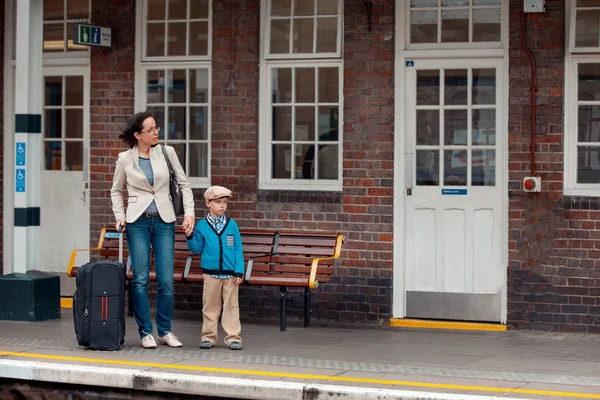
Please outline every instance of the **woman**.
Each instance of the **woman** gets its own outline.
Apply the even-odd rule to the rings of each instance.
[[[111,196],[117,231],[126,226],[126,234],[133,271],[133,278],[131,286],[132,304],[143,348],[154,349],[158,346],[153,336],[153,328],[150,316],[147,286],[149,277],[150,245],[154,251],[156,276],[158,282],[156,324],[159,343],[173,347],[181,347],[182,343],[171,333],[171,322],[173,310],[174,234],[176,217],[170,196],[169,183],[169,170],[161,147],[158,143],[160,129],[150,113],[142,112],[131,116],[119,137],[131,148],[119,154],[114,175]],[[189,182],[172,147],[165,146],[166,153],[169,157],[175,176],[182,192],[185,214],[182,227],[187,236],[194,230],[194,200]],[[125,212],[123,190],[126,186],[129,198]]]

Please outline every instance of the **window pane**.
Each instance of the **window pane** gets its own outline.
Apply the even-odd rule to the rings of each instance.
[[[187,167],[186,160],[187,162],[186,149],[186,144],[180,143],[166,143],[169,145],[173,147],[182,166],[186,171],[186,173],[188,172]]]
[[[67,0],[68,11],[67,9],[69,19],[80,19],[85,20],[89,18],[89,0]]]
[[[417,73],[417,105],[439,105],[440,99],[440,72],[437,70],[419,70]]]
[[[472,179],[471,186],[495,186],[495,150],[472,150]]]
[[[495,69],[473,69],[472,72],[473,76],[472,87],[472,104],[496,104],[496,82]]]
[[[577,10],[576,14],[575,33],[575,46],[578,47],[588,47],[586,46],[597,47],[600,43],[599,37],[600,31],[600,10]]]
[[[75,31],[74,33],[75,28],[75,24],[71,23],[67,23],[67,51],[87,51],[89,48],[89,46],[81,45],[74,44],[74,39]]]
[[[166,0],[147,0],[148,4],[148,8],[147,15],[148,21],[158,20],[162,21],[166,20],[165,9],[166,11]],[[199,0],[194,0],[197,1]]]
[[[288,141],[292,140],[291,126],[292,124],[292,107],[272,107],[272,140],[279,141]]]
[[[53,142],[45,142],[44,146],[45,166],[45,170],[53,170],[58,171],[62,170],[61,162],[62,154],[62,143],[57,141]]]
[[[319,137],[316,139],[319,141],[339,141],[339,112],[338,107],[325,106],[321,106],[318,110],[318,117]]]
[[[271,5],[271,15],[274,16],[290,16],[291,14],[291,0],[272,0]]]
[[[65,111],[65,116],[66,120],[65,129],[65,134],[66,138],[83,138],[83,131],[84,127],[83,120],[83,109],[69,109]]]
[[[204,107],[190,107],[189,121],[190,133],[190,140],[208,140],[208,108],[203,106]]]
[[[305,107],[296,107],[296,116],[294,134],[294,141],[315,141],[315,107],[309,106],[310,107],[303,106]]]
[[[190,77],[190,103],[208,103],[209,101],[208,83],[209,78],[208,73],[208,69],[193,69],[189,71]]]
[[[339,68],[335,67],[325,67],[318,69],[319,79],[318,85],[319,93],[319,97],[318,101],[322,103],[337,103],[339,100]]]
[[[315,144],[294,144],[294,157],[295,159],[294,176],[295,179],[315,179],[315,172],[314,167],[316,163],[315,154]]]
[[[44,105],[49,106],[58,106],[62,105],[62,76],[54,77],[47,76],[45,79],[45,101]]]
[[[338,15],[338,0],[318,0],[317,7],[317,14],[320,15]]]
[[[442,0],[441,5],[443,6],[441,7],[456,6],[465,6],[469,5],[469,0]]]
[[[317,179],[338,179],[338,169],[339,145],[329,144],[327,145],[319,145],[319,151],[317,155],[318,161],[318,171]]]
[[[501,5],[502,0],[473,0],[473,5],[477,6],[480,5]]]
[[[287,144],[276,144],[272,146],[272,166],[271,177],[277,179],[291,179],[291,164],[292,160],[291,155],[291,145]]]
[[[417,110],[416,127],[416,145],[440,145],[440,127],[439,110]]]
[[[578,107],[578,142],[600,142],[600,106],[584,105]]]
[[[468,70],[462,70],[445,70],[445,87],[444,96],[446,105],[467,105],[468,81]]]
[[[165,74],[164,70],[149,70],[147,73],[147,103],[165,103]]]
[[[62,138],[62,109],[53,109],[51,110],[45,110],[44,115],[44,138]]]
[[[495,145],[496,131],[495,132],[496,120],[496,109],[487,109],[483,110],[472,110],[472,145]]]
[[[156,124],[157,127],[161,127],[162,128],[159,132],[159,140],[164,140],[166,127],[165,122],[165,108],[164,106],[161,106],[157,107],[148,107],[148,111],[152,114],[155,120]]]
[[[489,9],[473,9],[473,41],[476,42],[501,41],[501,8],[491,8]]]
[[[168,107],[168,127],[167,140],[186,140],[186,107]]]
[[[43,41],[43,52],[60,52],[64,51],[64,44],[65,46],[64,37],[64,24],[44,24]]]
[[[298,0],[294,1],[294,16],[307,16],[314,15],[314,0]]]
[[[190,18],[195,19],[205,19],[209,18],[209,0],[190,0]]]
[[[191,22],[189,25],[190,34],[189,45],[189,55],[208,55],[208,22]]]
[[[208,177],[208,144],[204,143],[189,143],[190,152],[189,159],[189,166],[187,170],[188,176],[193,177]]]
[[[337,52],[337,18],[317,18],[317,41],[316,52]]]
[[[272,93],[273,103],[290,103],[292,100],[292,68],[277,68],[272,70]]]
[[[296,76],[295,86],[296,94],[296,102],[305,103],[315,103],[315,68],[295,68]]]
[[[467,110],[444,110],[444,145],[467,145]]]
[[[290,52],[289,46],[290,44],[290,20],[271,20],[270,45],[270,54],[279,54],[283,53],[286,54]]]
[[[600,100],[600,64],[596,63],[580,63],[578,66],[578,100],[586,101]]]
[[[444,150],[444,186],[466,186],[467,182],[468,150],[464,149],[465,150]]]
[[[435,186],[439,185],[439,150],[416,150],[416,179],[417,185],[426,186]]]
[[[83,76],[65,76],[66,82],[65,86],[66,90],[65,105],[70,106],[83,106]]]
[[[437,43],[437,11],[411,11],[411,43]]]
[[[165,56],[165,23],[147,23],[147,43],[146,56]]]
[[[43,2],[44,12],[43,17],[44,21],[57,20],[64,20],[64,0],[44,0]]]
[[[169,78],[168,99],[169,103],[186,103],[186,70],[170,70],[168,73]]]
[[[79,141],[74,142],[65,142],[65,171],[83,171],[83,142]]]
[[[293,22],[294,37],[293,50],[294,53],[313,53],[313,24],[314,22],[312,18],[308,19],[304,18],[302,19],[294,19]]]
[[[600,147],[582,146],[578,148],[578,152],[577,157],[578,161],[577,182],[580,183],[589,183],[596,184],[600,183]]]
[[[469,42],[469,9],[456,9],[454,10],[442,10],[442,31],[441,42]]]
[[[168,56],[186,56],[186,23],[168,23],[168,47]]]
[[[168,12],[169,20],[182,19],[187,19],[187,0],[168,0]]]
[[[415,8],[424,7],[437,7],[438,4],[437,0],[411,0],[411,7]]]

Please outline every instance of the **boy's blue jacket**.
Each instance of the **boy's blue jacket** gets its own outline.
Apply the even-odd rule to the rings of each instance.
[[[198,222],[191,237],[187,237],[187,244],[191,252],[202,255],[201,262],[202,272],[208,274],[231,275],[242,278],[244,273],[244,260],[241,237],[237,223],[232,218],[228,218],[220,236],[206,218],[202,218]]]

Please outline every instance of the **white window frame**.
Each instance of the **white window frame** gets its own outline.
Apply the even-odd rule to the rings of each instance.
[[[270,0],[261,0],[261,44],[260,49],[259,126],[259,189],[270,190],[343,191],[344,125],[344,99],[343,95],[344,65],[342,56],[343,42],[343,20],[344,16],[342,0],[338,0],[338,53],[323,53],[279,54],[269,55],[270,36]],[[340,72],[338,77],[339,81],[338,110],[338,139],[335,143],[338,147],[338,179],[291,179],[272,178],[272,119],[271,88],[271,69],[276,68],[293,68],[302,66],[318,68],[323,67],[338,67]],[[319,105],[315,97],[315,108]]]
[[[89,12],[89,16],[87,20],[70,18],[65,14],[64,19],[60,20],[53,20],[43,21],[43,25],[63,23],[64,28],[63,32],[67,35],[63,39],[63,51],[49,52],[44,51],[42,56],[44,60],[49,60],[51,64],[54,60],[58,64],[74,59],[78,66],[82,63],[76,59],[87,59],[86,62],[89,62],[90,54],[91,56],[90,46],[85,50],[74,50],[70,51],[66,50],[68,38],[68,30],[67,28],[69,23],[75,24],[78,23],[90,24],[92,20],[92,0],[88,0]],[[67,13],[67,0],[63,0],[65,13]],[[43,27],[42,29],[42,35],[43,33]]]
[[[408,0],[404,2],[404,13],[403,13],[405,44],[407,50],[429,50],[452,49],[503,49],[507,47],[508,38],[504,33],[508,27],[504,26],[508,23],[507,12],[507,7],[505,7],[506,0],[502,0],[501,6],[463,6],[469,9],[469,37],[472,37],[472,13],[473,9],[484,8],[498,8],[501,10],[500,25],[500,41],[488,42],[457,42],[413,43],[410,42],[411,32],[411,8],[410,1]],[[444,9],[441,6],[441,0],[438,0],[438,6],[429,8],[422,7],[423,11],[439,9],[438,16],[438,40],[441,36],[441,11]]]
[[[212,36],[212,0],[209,3],[209,32],[208,55],[200,57],[195,56],[175,57],[153,57],[143,58],[144,48],[146,40],[145,35],[145,19],[148,0],[137,0],[136,8],[135,73],[135,93],[134,108],[136,112],[146,111],[147,100],[147,71],[159,69],[186,69],[203,68],[208,70],[208,91],[207,140],[208,144],[207,155],[207,177],[190,177],[187,170],[187,164],[183,166],[192,188],[207,188],[211,185],[212,135]],[[187,161],[190,157],[189,148],[190,140],[175,140],[176,144],[186,142]],[[166,130],[167,127],[160,127]],[[167,144],[174,142],[168,141]],[[186,101],[186,105],[190,104]]]
[[[139,47],[141,60],[145,62],[148,61],[162,61],[166,62],[179,61],[211,61],[212,57],[213,23],[213,0],[209,0],[208,27],[208,34],[207,53],[205,56],[201,55],[187,56],[146,56],[147,32],[147,24],[148,0],[138,0],[138,15],[139,17],[140,1],[142,10],[141,19],[138,17],[138,25],[141,26],[141,41],[136,40],[136,47]],[[186,19],[186,41],[189,36],[189,19]],[[189,41],[186,45],[186,49],[189,49]],[[165,2],[166,8],[168,5],[168,1]],[[189,12],[189,1],[188,3],[188,14]]]
[[[565,5],[566,13],[566,28],[565,30],[567,38],[568,43],[566,47],[569,53],[581,53],[585,54],[594,53],[600,53],[600,45],[597,47],[575,47],[575,43],[576,23],[575,19],[576,17],[576,0],[567,0]]]

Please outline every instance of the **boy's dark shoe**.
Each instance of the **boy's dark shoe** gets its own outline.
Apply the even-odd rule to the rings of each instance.
[[[233,341],[229,343],[228,347],[232,350],[242,350],[243,347],[241,342],[235,341]]]
[[[213,346],[212,342],[208,341],[209,340],[204,340],[203,342],[202,340],[199,347],[202,349],[209,349],[213,347]]]

